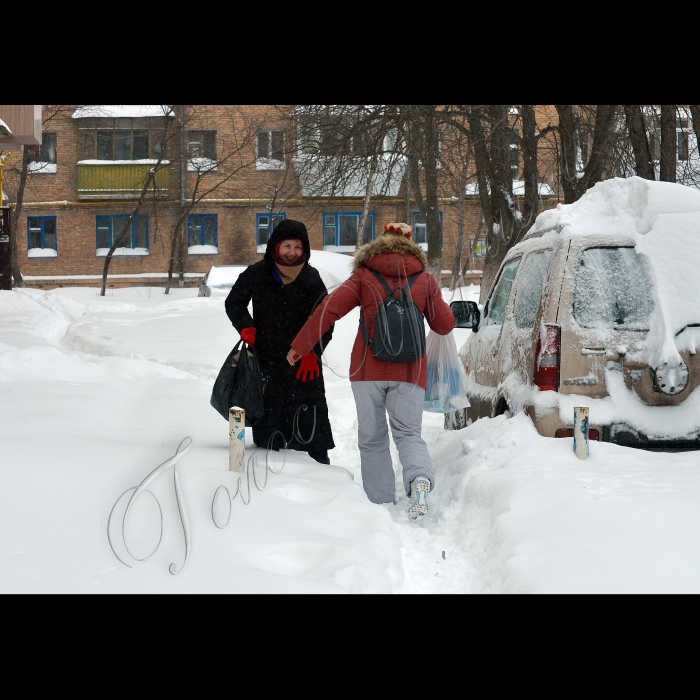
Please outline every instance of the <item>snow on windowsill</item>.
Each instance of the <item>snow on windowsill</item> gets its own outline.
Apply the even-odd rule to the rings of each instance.
[[[217,246],[207,245],[195,245],[193,246],[189,246],[188,250],[188,254],[193,255],[217,255],[219,251]]]
[[[283,170],[287,167],[284,161],[266,158],[258,158],[256,161],[256,170],[265,170],[270,171],[279,170]]]
[[[158,164],[158,159],[152,159],[122,160],[109,160],[90,159],[86,160],[77,161],[77,165],[154,165]],[[171,161],[167,160],[160,161],[161,165],[169,165]]]
[[[55,174],[57,171],[57,164],[55,163],[42,162],[30,161],[28,164],[28,173],[38,173]]]
[[[116,248],[113,254],[113,257],[149,256],[149,250],[145,248],[128,248],[123,247],[119,248]],[[109,248],[98,248],[96,251],[96,257],[106,257],[109,251]]]
[[[265,254],[267,249],[267,245],[266,244],[264,245],[258,245],[256,249],[256,252],[259,254]]]
[[[206,158],[192,158],[187,160],[187,168],[188,172],[204,172],[217,171],[217,161]]]
[[[57,250],[49,248],[33,248],[28,250],[28,258],[46,258],[57,257]]]

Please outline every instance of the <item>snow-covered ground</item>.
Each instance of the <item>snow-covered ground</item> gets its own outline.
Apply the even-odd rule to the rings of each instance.
[[[224,314],[223,298],[197,298],[197,290],[118,289],[101,299],[94,288],[67,288],[51,291],[17,290],[0,294],[0,592],[681,592],[700,592],[700,453],[661,454],[636,451],[608,444],[593,444],[588,462],[576,460],[569,440],[541,439],[525,415],[481,421],[459,432],[443,431],[441,414],[424,413],[424,432],[438,473],[429,516],[414,524],[405,518],[406,499],[398,487],[395,507],[369,504],[361,488],[354,402],[347,377],[350,350],[357,326],[357,312],[340,321],[328,350],[324,372],[336,448],[330,453],[334,467],[321,466],[302,453],[289,452],[282,473],[270,474],[262,492],[251,486],[249,506],[236,497],[228,527],[220,531],[211,520],[212,497],[221,484],[234,494],[237,475],[228,471],[228,424],[208,404],[216,372],[238,337]],[[129,560],[119,540],[114,547],[134,568],[128,569],[113,556],[107,538],[107,519],[117,498],[170,456],[188,434],[195,442],[177,466],[191,536],[189,561],[180,575],[169,574],[170,563],[181,568],[186,550],[170,468],[149,487],[163,509],[163,541],[147,562]],[[134,555],[144,556],[157,543],[159,515],[155,499],[142,496],[125,533]],[[464,298],[478,298],[478,288],[463,288]]]

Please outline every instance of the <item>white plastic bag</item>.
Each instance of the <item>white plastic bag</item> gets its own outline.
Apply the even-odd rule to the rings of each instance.
[[[450,412],[470,407],[466,394],[466,374],[459,360],[455,340],[452,332],[442,337],[431,330],[426,339],[427,373],[427,383],[423,410],[431,412]]]

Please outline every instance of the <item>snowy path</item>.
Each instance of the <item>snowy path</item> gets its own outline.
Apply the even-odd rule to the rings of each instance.
[[[322,467],[302,453],[290,452],[283,473],[270,475],[265,491],[253,490],[249,506],[234,500],[231,524],[223,531],[213,526],[210,511],[213,494],[222,483],[235,492],[235,475],[227,471],[227,426],[207,403],[213,379],[236,338],[224,314],[222,299],[196,299],[196,290],[177,290],[169,300],[158,290],[121,290],[101,300],[89,289],[64,289],[49,293],[33,290],[0,293],[0,592],[583,592],[699,592],[700,580],[700,453],[655,454],[595,443],[590,460],[582,463],[572,455],[570,440],[543,440],[525,416],[484,420],[458,433],[442,430],[442,414],[424,414],[424,434],[438,473],[429,516],[417,523],[407,521],[403,494],[395,507],[369,504],[360,485],[355,406],[345,373],[358,319],[352,315],[340,322],[326,356],[325,370],[330,415],[337,447],[330,453],[334,468]],[[163,543],[152,559],[127,569],[112,556],[104,529],[114,500],[170,455],[185,434],[194,437],[194,446],[181,463],[181,476],[192,537],[191,557],[183,574],[173,577],[167,566],[183,564],[184,544],[170,472],[152,485],[164,511]],[[158,515],[152,501],[144,501],[132,522],[151,541],[157,532]]]

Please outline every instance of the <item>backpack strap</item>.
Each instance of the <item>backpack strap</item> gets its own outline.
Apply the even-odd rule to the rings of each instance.
[[[392,290],[382,275],[374,270],[367,268],[378,280],[388,295],[393,296],[396,290]],[[417,279],[424,271],[419,271],[408,278],[407,286],[397,288],[406,294],[409,292],[412,286]]]
[[[375,277],[380,283],[389,296],[393,296],[395,290],[391,289],[383,276],[379,273],[372,269],[367,268]]]
[[[421,272],[414,273],[408,280],[408,282],[404,290],[407,294],[409,292],[411,288],[414,283],[423,272],[424,271],[419,271]]]

